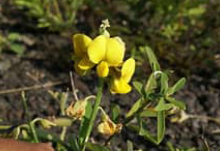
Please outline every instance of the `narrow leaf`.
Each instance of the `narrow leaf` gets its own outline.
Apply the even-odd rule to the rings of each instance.
[[[157,112],[153,109],[146,109],[140,113],[140,117],[157,117]]]
[[[109,151],[111,150],[106,147],[101,146],[101,145],[89,143],[86,143],[86,146],[89,150],[94,151]]]
[[[83,144],[85,139],[87,130],[88,130],[88,126],[92,111],[92,105],[90,101],[89,100],[86,106],[86,109],[85,114],[81,122],[79,134],[79,142],[80,146]]]
[[[141,94],[142,94],[142,90],[143,84],[141,82],[135,81],[134,80],[133,85],[137,91]]]
[[[155,111],[164,111],[168,110],[172,108],[172,104],[168,103],[165,103],[164,97],[163,99],[162,97],[159,101],[159,102],[155,108]]]
[[[144,53],[146,53],[152,69],[154,71],[159,71],[160,70],[160,66],[157,60],[155,55],[150,47],[146,46],[145,47],[141,47],[141,51]]]
[[[185,86],[186,80],[185,78],[182,78],[176,82],[170,89],[168,93],[170,95],[171,95],[178,91],[182,88],[183,88],[184,84]]]
[[[127,118],[131,116],[138,111],[138,110],[141,106],[143,101],[143,98],[140,98],[140,99],[135,102],[135,103],[126,115],[126,119]]]
[[[117,122],[117,120],[119,116],[121,111],[119,105],[115,104],[111,104],[112,116],[112,120],[115,122]]]
[[[157,87],[157,82],[153,73],[152,73],[148,79],[148,80],[145,86],[145,92],[148,96],[150,93],[153,93]]]
[[[147,124],[140,118],[138,118],[139,128],[139,135],[144,137],[146,139],[156,144],[157,144],[157,140],[147,129],[147,125],[146,127]]]
[[[160,93],[165,94],[167,92],[168,88],[168,77],[164,72],[163,74],[162,72],[160,81],[161,83],[161,88]]]
[[[186,108],[185,103],[181,101],[174,99],[176,98],[166,97],[167,102],[168,101],[177,107],[178,107],[183,110],[187,109]]]
[[[161,144],[159,143],[163,140],[165,132],[165,111],[160,111],[159,113],[158,111],[157,120],[157,144]]]
[[[79,151],[80,150],[79,147],[78,141],[76,137],[74,135],[70,135],[72,136],[69,136],[69,142],[71,146],[74,151]]]

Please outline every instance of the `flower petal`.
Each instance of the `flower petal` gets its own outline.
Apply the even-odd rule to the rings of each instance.
[[[93,67],[94,65],[95,64],[91,62],[88,57],[85,57],[79,61],[78,66],[81,70],[87,70]]]
[[[124,45],[122,45],[122,43],[117,39],[119,38],[109,38],[107,41],[107,46],[106,59],[110,66],[116,66],[122,62],[123,60],[124,54],[125,52]]]
[[[119,93],[124,94],[130,92],[132,88],[131,87],[127,82],[122,79],[114,79],[110,87],[110,91],[113,93]]]
[[[90,44],[88,48],[88,54],[89,58],[92,62],[96,64],[100,62],[100,61],[105,59],[106,49],[107,36],[106,38],[104,35],[99,35],[101,36],[96,37]]]
[[[103,134],[104,135],[110,136],[114,134],[114,132],[115,132],[113,127],[110,127],[109,123],[106,121],[107,122],[103,122],[99,124],[97,128],[99,133]]]
[[[75,34],[73,37],[74,50],[77,56],[79,57],[83,57],[87,51],[88,44],[89,45],[92,41],[93,40],[89,37],[83,34]]]
[[[97,73],[99,77],[107,77],[109,73],[109,70],[108,63],[104,61],[102,61],[97,67]]]
[[[121,75],[120,79],[121,78],[127,83],[130,81],[132,76],[133,76],[135,69],[135,60],[133,58],[129,58],[129,59],[125,61],[122,67],[121,71]]]

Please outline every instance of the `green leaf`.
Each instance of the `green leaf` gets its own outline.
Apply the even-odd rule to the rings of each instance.
[[[158,111],[157,120],[157,144],[158,144],[163,140],[165,132],[165,111],[160,111],[159,113]]]
[[[112,116],[112,120],[115,122],[117,122],[117,120],[119,116],[121,111],[119,105],[115,104],[111,104]]]
[[[164,72],[163,74],[162,72],[160,81],[161,83],[161,88],[160,93],[165,94],[167,92],[168,88],[168,77]]]
[[[139,98],[141,99],[138,99],[129,111],[126,115],[126,118],[130,117],[135,113],[136,113],[141,106],[142,106],[143,102],[143,98]]]
[[[145,86],[145,92],[148,96],[150,93],[153,93],[157,87],[157,82],[155,77],[153,73],[152,73],[148,79],[148,80]]]
[[[77,138],[73,135],[70,135],[69,138],[69,142],[71,146],[73,151],[80,151],[80,150]]]
[[[176,150],[171,142],[167,142],[166,145],[169,149],[169,151],[176,151]]]
[[[140,118],[138,118],[139,128],[139,135],[144,137],[146,139],[156,144],[157,144],[157,141],[155,137],[147,130],[147,128],[146,124],[147,126],[146,122],[145,122]]]
[[[181,101],[176,100],[175,98],[167,97],[166,96],[166,100],[173,104],[174,106],[178,107],[183,110],[187,109],[186,108],[185,103]]]
[[[192,8],[188,10],[188,15],[191,16],[201,16],[204,12],[205,14],[206,8],[203,6],[205,5],[199,5],[198,7]]]
[[[52,142],[61,144],[65,146],[66,145],[65,142],[64,142],[56,135],[52,134],[45,130],[36,128],[36,131],[38,136],[40,140],[46,140]]]
[[[19,55],[22,55],[23,54],[25,50],[25,46],[21,44],[15,43],[11,43],[10,48],[12,51]]]
[[[18,33],[10,33],[7,37],[9,41],[12,41],[10,42],[15,41],[19,39],[21,35]]]
[[[168,93],[167,91],[168,95],[171,95],[178,91],[182,88],[183,88],[184,84],[185,86],[186,80],[185,78],[182,78],[176,82],[168,91]]]
[[[146,109],[140,113],[140,117],[157,117],[157,112],[151,109]]]
[[[86,135],[86,134],[88,127],[88,126],[90,119],[92,111],[92,105],[90,101],[88,101],[86,107],[85,115],[84,116],[81,122],[79,134],[79,142],[80,146],[83,145]]]
[[[142,90],[143,84],[141,82],[135,81],[134,80],[133,85],[137,91],[141,94],[142,94]]]
[[[146,46],[144,47],[142,47],[140,48],[143,53],[146,53],[152,69],[155,73],[155,71],[160,71],[160,69],[161,71],[160,66],[157,60],[155,55],[150,47]]]
[[[173,105],[169,103],[165,103],[164,97],[163,99],[162,97],[159,101],[159,102],[155,108],[155,111],[165,111],[170,109],[174,106]]]
[[[109,151],[111,150],[106,147],[101,146],[101,145],[89,143],[86,143],[86,146],[89,150],[94,151]]]

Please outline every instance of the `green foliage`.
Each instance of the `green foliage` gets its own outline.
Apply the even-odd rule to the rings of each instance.
[[[94,151],[110,151],[107,147],[103,147],[103,146],[97,144],[87,143],[86,145],[89,150]]]
[[[89,123],[91,116],[92,110],[92,106],[91,102],[88,102],[87,106],[86,104],[86,111],[80,126],[79,137],[79,144],[80,148],[83,147],[84,143],[85,143],[85,139],[87,134],[87,131]]]
[[[24,10],[27,9],[27,15],[34,18],[37,18],[38,22],[38,27],[41,28],[49,27],[50,30],[55,31],[61,31],[65,29],[70,28],[76,23],[76,17],[77,11],[82,5],[84,1],[85,0],[61,0],[63,1],[55,0],[13,0],[14,4],[19,8]]]
[[[111,106],[112,116],[112,120],[115,122],[117,122],[119,117],[121,113],[120,106],[116,104],[113,104],[112,102]]]
[[[18,33],[10,33],[6,36],[2,36],[4,35],[0,34],[0,54],[3,51],[11,51],[18,55],[22,55],[24,52],[26,48],[24,45],[25,44],[20,43],[20,40],[22,35],[21,35]]]
[[[175,148],[171,142],[167,142],[167,146],[169,150],[170,151],[196,151],[197,149],[193,147],[191,148],[178,148],[180,147],[176,148]]]
[[[184,86],[185,82],[185,78],[181,78],[174,86],[170,87],[168,82],[169,80],[167,73],[162,71],[161,70],[160,66],[152,50],[148,47],[142,47],[141,50],[144,54],[146,54],[151,66],[151,68],[153,73],[151,74],[146,82],[142,84],[139,82],[134,82],[134,85],[137,91],[141,94],[142,94],[141,98],[136,101],[129,111],[126,116],[129,120],[127,120],[127,124],[132,118],[138,118],[138,123],[139,127],[136,128],[136,130],[139,134],[140,135],[147,139],[156,144],[158,144],[163,140],[165,132],[165,119],[168,112],[170,110],[175,107],[184,110],[186,105],[182,102],[177,100],[171,96],[173,94],[178,91]],[[143,119],[145,117],[156,117],[157,119],[157,132],[156,136],[155,136],[148,131],[145,123]],[[151,105],[151,104],[155,104],[156,105]]]

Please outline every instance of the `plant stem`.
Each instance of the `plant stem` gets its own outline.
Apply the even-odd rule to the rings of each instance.
[[[30,118],[28,114],[27,99],[26,101],[25,93],[26,92],[22,91],[21,96],[22,96],[22,100],[24,108],[25,115],[27,116],[28,124],[29,126],[34,139],[34,142],[37,143],[39,142],[36,131],[35,130],[34,122],[32,122],[31,123]]]
[[[91,133],[95,120],[95,119],[97,115],[100,104],[101,103],[102,93],[104,82],[105,81],[101,78],[99,78],[98,90],[95,102],[94,107],[92,111],[90,120],[88,125],[88,129],[87,130],[85,139],[83,145],[82,151],[85,151],[86,146],[86,142],[87,143]]]
[[[35,127],[34,123],[29,122],[30,129],[33,136],[34,140],[35,143],[39,143],[39,142],[35,128]]]
[[[67,130],[67,127],[65,125],[63,128],[62,126],[62,131],[60,136],[60,140],[64,141],[65,139],[66,134]]]

